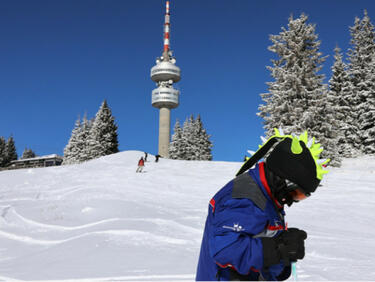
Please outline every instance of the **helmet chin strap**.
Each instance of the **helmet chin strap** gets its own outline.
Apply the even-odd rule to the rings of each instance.
[[[288,191],[284,189],[281,189],[277,191],[276,190],[275,197],[279,203],[283,205],[287,204],[290,207],[294,202],[298,202],[299,201],[295,201]]]
[[[285,205],[286,203],[289,207],[295,202],[296,202],[290,194],[291,190],[288,187],[285,180],[274,173],[268,168],[266,163],[265,169],[265,173],[267,181],[271,189],[271,191],[275,198],[281,205]]]

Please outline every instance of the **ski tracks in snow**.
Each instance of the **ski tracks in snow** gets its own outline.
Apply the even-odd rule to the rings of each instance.
[[[21,215],[11,206],[0,207],[0,212],[1,216],[0,221],[0,237],[16,241],[27,244],[44,245],[57,245],[85,237],[100,235],[113,238],[117,241],[122,240],[114,237],[127,237],[125,241],[143,241],[146,245],[152,242],[156,244],[172,244],[181,245],[188,244],[187,240],[161,235],[167,233],[156,234],[146,231],[152,224],[155,228],[163,230],[170,229],[174,227],[178,230],[182,230],[186,232],[199,232],[198,230],[169,220],[144,218],[134,219],[111,218],[77,226],[68,226],[54,225],[42,223],[29,219]],[[131,225],[138,226],[138,229],[124,228]],[[57,236],[60,239],[49,239]],[[146,230],[140,230],[141,227]],[[149,241],[152,237],[153,241]]]

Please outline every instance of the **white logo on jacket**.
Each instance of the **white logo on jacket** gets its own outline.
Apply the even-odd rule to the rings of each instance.
[[[232,228],[232,226],[228,226],[224,225],[223,228],[229,229],[234,231],[236,232],[240,232],[245,230],[245,228],[244,228],[240,225],[238,224],[240,223],[234,223]]]

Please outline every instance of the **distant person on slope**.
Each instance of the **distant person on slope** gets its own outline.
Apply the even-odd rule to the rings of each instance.
[[[137,174],[138,172],[141,173],[143,169],[144,165],[144,160],[142,156],[138,163],[138,167],[136,171]]]
[[[158,153],[155,157],[155,162],[158,162],[160,157],[161,157]]]
[[[144,161],[147,162],[148,153],[146,152],[144,152],[145,156]]]
[[[265,280],[274,281],[286,280],[291,275],[291,263],[304,258],[305,252],[304,242],[308,236],[305,231],[295,228],[287,228],[284,218],[285,214],[284,209],[285,203],[289,206],[306,198],[315,192],[324,174],[328,172],[321,167],[330,160],[317,160],[321,151],[320,144],[316,144],[314,139],[308,139],[306,130],[300,137],[285,134],[280,130],[275,129],[275,135],[268,139],[258,151],[242,166],[235,179],[231,181],[220,190],[216,194],[210,201],[208,214],[203,237],[197,271],[196,280],[201,281],[261,281]],[[257,162],[272,150],[264,162]]]

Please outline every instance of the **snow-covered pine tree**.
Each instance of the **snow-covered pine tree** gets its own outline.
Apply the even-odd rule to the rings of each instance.
[[[81,130],[81,122],[80,118],[78,118],[72,131],[71,136],[68,143],[64,149],[64,153],[63,164],[65,165],[70,164],[74,164],[79,162],[79,154],[80,154],[78,146],[77,147],[78,141],[78,134]]]
[[[113,117],[110,109],[105,99],[97,113],[91,129],[90,136],[90,144],[92,153],[92,157],[95,158],[119,152],[118,151],[118,141],[117,126]]]
[[[307,24],[308,17],[303,14],[298,19],[289,18],[288,29],[283,28],[279,35],[271,35],[270,40],[274,43],[268,49],[278,55],[278,59],[272,60],[274,67],[268,67],[275,82],[268,82],[269,93],[261,94],[261,98],[267,103],[260,105],[258,115],[264,118],[265,129],[268,137],[273,134],[273,128],[283,127],[285,133],[300,132],[312,126],[316,110],[316,96],[321,96],[325,89],[323,82],[324,76],[316,73],[320,70],[325,59],[319,51],[320,43],[318,37],[315,33],[315,26],[311,24]]]
[[[193,137],[194,139],[192,143],[193,143],[195,150],[194,159],[197,160],[212,160],[212,156],[211,149],[213,145],[209,139],[211,137],[207,133],[203,126],[200,115],[198,115],[197,120],[196,118],[193,122],[193,133],[194,131]]]
[[[194,160],[194,158],[195,150],[193,141],[194,137],[194,130],[193,126],[194,118],[192,114],[190,117],[186,119],[183,125],[182,134],[182,144],[181,159],[186,160]]]
[[[93,158],[92,155],[92,149],[90,145],[90,134],[92,126],[92,121],[87,119],[87,115],[85,113],[83,120],[81,124],[81,128],[78,132],[77,134],[77,138],[78,142],[77,141],[76,145],[78,148],[78,153],[77,158],[78,162],[82,162],[87,161]]]
[[[6,158],[5,153],[6,142],[4,137],[2,136],[0,136],[0,167],[4,167],[5,165]]]
[[[207,133],[203,126],[200,116],[199,115],[196,120],[192,114],[190,117],[185,120],[182,130],[178,121],[177,121],[174,127],[174,133],[172,137],[172,141],[170,145],[169,157],[173,159],[190,160],[212,160],[212,156],[211,149],[213,145],[209,139],[211,137]]]
[[[36,156],[36,155],[31,149],[25,148],[21,157],[21,159],[35,158]]]
[[[172,159],[182,159],[181,157],[183,154],[183,150],[182,129],[180,125],[179,120],[177,120],[174,126],[174,132],[172,136],[172,139],[169,145],[169,158]]]
[[[348,52],[349,60],[349,67],[353,91],[353,93],[357,96],[352,99],[357,114],[358,124],[358,132],[356,133],[360,138],[360,142],[353,145],[367,155],[375,153],[375,67],[375,38],[374,27],[365,9],[363,19],[355,18],[354,26],[350,27],[351,39],[351,47]]]
[[[313,132],[318,132],[314,135],[312,132],[312,136],[318,136],[318,141],[322,140],[321,143],[324,147],[324,151],[321,153],[320,158],[324,159],[325,158],[330,159],[329,165],[332,166],[339,167],[341,164],[341,158],[339,154],[337,145],[338,141],[339,127],[339,122],[336,118],[336,114],[334,109],[332,106],[337,101],[334,99],[330,99],[327,94],[325,94],[327,97],[318,102],[317,115],[315,121],[315,127]]]
[[[334,113],[335,125],[337,129],[337,142],[336,140],[338,154],[342,157],[353,157],[357,156],[359,152],[352,145],[359,142],[359,137],[356,133],[358,127],[356,113],[352,100],[355,95],[353,91],[348,72],[348,67],[343,60],[343,56],[339,47],[338,46],[334,49],[335,53],[334,58],[334,63],[331,68],[332,72],[332,76],[329,82],[329,90],[327,98],[330,107]]]
[[[277,35],[271,35],[270,38],[273,44],[268,49],[276,54],[279,57],[270,61],[274,64],[268,67],[274,80],[273,82],[268,82],[268,93],[261,94],[262,99],[266,103],[259,106],[260,113],[256,113],[264,119],[264,126],[267,136],[273,135],[273,128],[283,128],[284,132],[288,134],[293,133],[301,133],[306,129],[310,136],[314,136],[325,147],[330,148],[333,140],[327,140],[334,137],[334,133],[329,132],[332,128],[325,119],[326,111],[328,108],[325,100],[327,96],[327,85],[323,83],[324,75],[319,73],[326,58],[322,54],[319,50],[321,44],[315,31],[315,25],[307,23],[308,18],[304,13],[299,18],[295,19],[291,16],[289,19],[288,28],[283,27],[281,32]],[[328,149],[327,155],[331,154]]]
[[[5,166],[8,166],[12,160],[17,160],[18,156],[16,150],[15,142],[12,136],[10,136],[7,141],[6,143],[5,150],[5,158],[6,158],[5,162]]]

